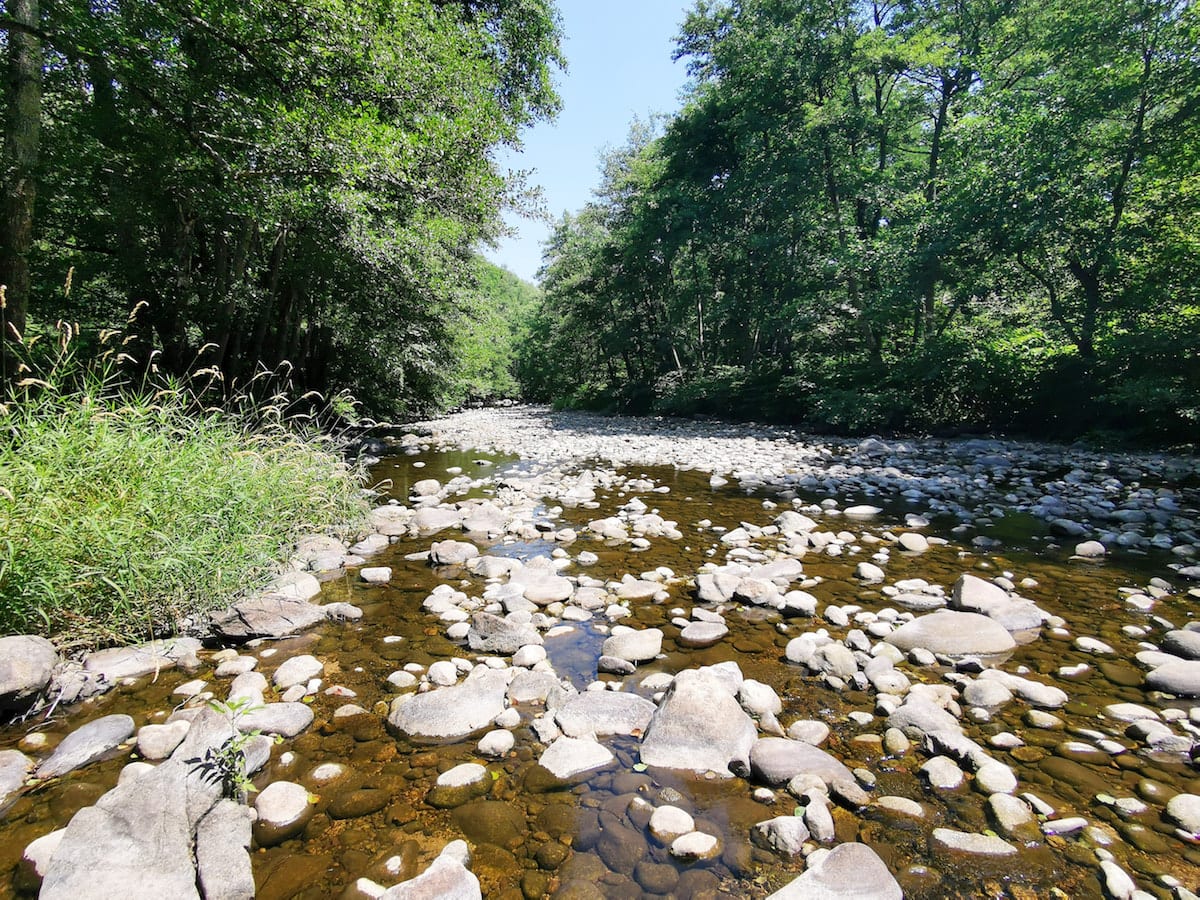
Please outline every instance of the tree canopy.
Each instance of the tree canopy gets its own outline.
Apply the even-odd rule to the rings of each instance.
[[[1140,428],[1152,436],[1193,439],[1200,416],[1198,246],[1192,223],[1200,211],[1200,13],[1185,0],[971,0],[699,0],[681,30],[676,54],[687,61],[693,79],[684,109],[653,131],[637,123],[628,144],[602,160],[603,183],[589,207],[562,220],[545,250],[544,304],[532,327],[557,352],[530,357],[522,371],[526,389],[540,397],[630,409],[758,415],[839,428],[1022,428],[1066,436],[1091,428]]]
[[[475,271],[474,248],[498,232],[500,208],[517,203],[522,188],[497,165],[497,147],[518,145],[522,128],[558,110],[552,70],[563,65],[557,12],[549,0],[309,0],[284,4],[251,0],[9,0],[1,20],[10,73],[5,101],[5,196],[10,211],[0,231],[0,275],[7,290],[5,326],[10,378],[21,353],[15,339],[59,318],[100,327],[121,326],[131,314],[136,341],[126,352],[171,371],[214,365],[231,381],[284,365],[303,388],[350,387],[385,412],[428,403],[453,392],[457,313]]]

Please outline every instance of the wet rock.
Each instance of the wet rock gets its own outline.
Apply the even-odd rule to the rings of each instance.
[[[58,661],[58,655],[53,645],[46,639],[31,635],[0,636],[0,710],[22,710],[30,706],[49,684]]]
[[[941,790],[954,790],[963,784],[964,774],[955,761],[945,756],[935,756],[925,762],[920,768],[921,775],[927,780],[931,787]]]
[[[485,767],[474,763],[465,763],[454,767],[439,775],[434,786],[427,796],[427,802],[434,807],[446,809],[458,807],[470,800],[486,794],[490,787],[491,780]]]
[[[97,719],[82,726],[67,736],[56,748],[53,754],[38,766],[34,774],[39,779],[46,779],[60,776],[100,759],[133,735],[134,731],[134,720],[126,715],[111,715]]]
[[[1161,643],[1161,649],[1165,652],[1187,660],[1200,660],[1200,631],[1186,630],[1172,630],[1165,634]]]
[[[218,802],[199,822],[196,833],[195,851],[198,880],[205,900],[249,900],[255,896],[255,887],[249,853],[251,841],[251,816],[249,808],[228,799]]]
[[[974,855],[993,856],[1008,856],[1017,854],[1017,848],[997,836],[958,831],[946,828],[934,828],[933,835],[935,846],[955,851]]]
[[[206,708],[197,715],[184,742],[166,762],[108,791],[92,806],[82,809],[71,819],[51,859],[40,896],[52,900],[76,900],[80,898],[128,898],[133,884],[141,897],[198,898],[192,855],[193,836],[198,822],[221,797],[222,783],[208,768],[195,764],[234,735],[226,718]]]
[[[1200,833],[1200,796],[1188,793],[1180,793],[1171,798],[1166,804],[1166,812],[1169,818],[1185,831],[1195,835]]]
[[[605,640],[602,649],[602,656],[612,657],[634,663],[644,662],[653,659],[661,652],[663,633],[659,628],[650,628],[638,630],[631,629],[619,630],[615,627],[611,636]]]
[[[729,681],[712,671],[687,670],[678,674],[647,727],[641,748],[641,761],[647,765],[701,772],[712,771],[721,776],[732,775],[731,765],[744,769],[748,768],[749,753],[757,737],[757,728],[735,699],[736,685],[732,689]]]
[[[810,835],[801,818],[794,816],[781,816],[769,820],[757,823],[750,832],[751,841],[758,846],[785,856],[792,857],[802,852],[804,843],[809,839]]]
[[[750,751],[750,769],[755,779],[772,786],[787,784],[796,776],[802,774],[815,775],[827,784],[842,781],[853,782],[854,778],[850,770],[836,758],[818,748],[800,741],[776,737],[757,739]]]
[[[633,694],[608,691],[601,692],[587,691],[574,696],[555,712],[556,721],[563,733],[569,737],[640,734],[644,732],[656,710],[656,706],[648,700]]]
[[[690,861],[714,858],[720,854],[721,846],[719,839],[713,835],[698,831],[693,831],[675,839],[671,844],[669,850],[671,856],[684,861]]]
[[[34,761],[24,754],[16,750],[2,750],[0,754],[0,809],[7,799],[20,790],[26,778],[34,766]]]
[[[609,750],[593,740],[559,737],[544,751],[539,759],[539,764],[557,778],[563,781],[569,781],[580,776],[605,767],[614,762],[615,758]]]
[[[137,751],[144,759],[151,760],[167,759],[184,739],[190,727],[190,722],[183,719],[166,724],[153,724],[144,726],[137,732]]]
[[[663,805],[654,810],[648,822],[648,828],[651,834],[660,844],[667,845],[679,837],[695,830],[695,822],[692,816],[684,810],[671,805]]]
[[[1036,833],[1038,828],[1033,811],[1025,801],[1006,793],[999,793],[988,797],[988,810],[995,825],[1002,833],[1026,840]]]
[[[306,704],[298,702],[269,703],[254,709],[236,718],[237,728],[244,733],[258,731],[267,735],[278,735],[284,737],[294,737],[309,727],[314,719],[314,713],[311,707]]]
[[[464,737],[488,728],[496,717],[504,711],[509,675],[504,671],[478,667],[461,684],[416,695],[403,695],[393,701],[388,718],[389,725],[401,733],[417,737],[440,738]]]
[[[386,584],[391,580],[393,571],[390,567],[380,566],[362,568],[359,573],[360,580],[369,584]]]
[[[692,648],[703,648],[711,646],[717,643],[729,633],[728,627],[722,623],[704,622],[691,622],[681,630],[678,640],[681,646]]]
[[[863,843],[844,843],[821,855],[819,859],[810,858],[809,868],[782,889],[770,895],[769,900],[866,900],[902,900],[903,892],[883,861],[876,853]]]
[[[381,900],[446,900],[483,900],[478,878],[466,868],[465,862],[469,860],[469,851],[463,841],[456,841],[449,844],[427,869],[417,877],[390,888],[382,895]]]
[[[1146,688],[1184,697],[1200,697],[1200,660],[1183,660],[1174,662],[1169,662],[1154,669],[1146,675]]]
[[[224,638],[238,641],[256,638],[278,638],[306,630],[326,620],[327,610],[323,607],[304,601],[268,595],[250,599],[237,604],[225,611],[214,614],[211,625],[214,632]]]
[[[532,625],[524,622],[514,622],[489,613],[479,612],[473,616],[467,638],[468,644],[472,650],[482,653],[513,654],[526,645],[542,645],[543,638]]]
[[[311,796],[303,786],[292,782],[278,781],[270,784],[255,796],[254,806],[258,816],[253,826],[255,842],[262,847],[274,846],[299,833],[311,819],[315,810]]]
[[[511,732],[503,729],[498,729],[490,732],[481,739],[477,747],[478,752],[484,756],[495,758],[503,757],[514,748],[515,740]]]
[[[511,804],[499,801],[482,799],[470,802],[458,807],[452,814],[452,821],[472,844],[489,844],[510,849],[520,845],[525,838],[528,830],[524,814]]]
[[[950,657],[971,656],[994,656],[1010,652],[1017,646],[1011,635],[1003,626],[986,616],[975,613],[941,610],[917,618],[901,626],[883,639],[904,652],[919,648]]]
[[[477,547],[473,543],[451,540],[432,543],[430,551],[430,562],[435,565],[463,565],[480,555]]]
[[[14,885],[21,893],[36,894],[41,886],[53,855],[61,842],[66,829],[60,828],[33,840],[26,846],[14,877]]]
[[[300,655],[286,660],[279,666],[272,677],[273,682],[278,689],[283,690],[298,684],[307,683],[310,679],[320,676],[324,670],[324,665],[321,661],[310,655]]]

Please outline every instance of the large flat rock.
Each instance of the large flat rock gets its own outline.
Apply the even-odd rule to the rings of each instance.
[[[416,695],[404,695],[393,702],[388,718],[389,726],[406,735],[434,739],[464,737],[490,728],[494,719],[504,711],[509,678],[507,671],[476,668],[461,684]]]
[[[1012,651],[1017,645],[1006,628],[990,617],[977,613],[941,610],[914,619],[887,635],[884,640],[904,651],[920,648],[950,657],[973,656],[998,656]]]
[[[843,843],[836,847],[781,890],[771,894],[768,900],[903,900],[903,891],[881,858],[864,843]]]
[[[644,732],[656,710],[655,703],[634,694],[606,691],[600,692],[588,691],[575,695],[555,712],[557,722],[563,733],[570,737],[580,737],[590,735],[628,735]]]
[[[711,771],[722,777],[734,775],[731,765],[743,771],[748,765],[750,751],[757,737],[757,727],[738,702],[729,682],[715,673],[688,670],[676,676],[667,695],[651,720],[641,747],[641,761],[647,765],[701,772]]]

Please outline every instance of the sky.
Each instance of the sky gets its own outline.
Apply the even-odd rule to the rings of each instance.
[[[624,146],[633,118],[676,111],[680,104],[680,92],[686,80],[686,61],[672,62],[674,38],[695,0],[559,0],[568,70],[556,78],[564,108],[552,123],[541,123],[524,133],[522,154],[506,154],[500,162],[509,168],[534,170],[527,181],[542,188],[545,208],[552,218],[582,209],[599,183],[599,153],[606,147]],[[487,258],[532,282],[541,264],[541,244],[549,235],[549,224],[508,215],[505,221],[519,233],[484,251]]]

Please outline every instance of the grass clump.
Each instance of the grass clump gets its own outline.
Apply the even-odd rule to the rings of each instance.
[[[360,474],[345,462],[330,439],[296,433],[269,402],[234,411],[204,407],[192,393],[169,385],[132,391],[111,371],[25,383],[24,391],[0,405],[0,633],[36,632],[74,643],[126,642],[177,631],[187,618],[225,606],[267,582],[300,534],[317,530],[350,533],[359,528],[368,509]]]

